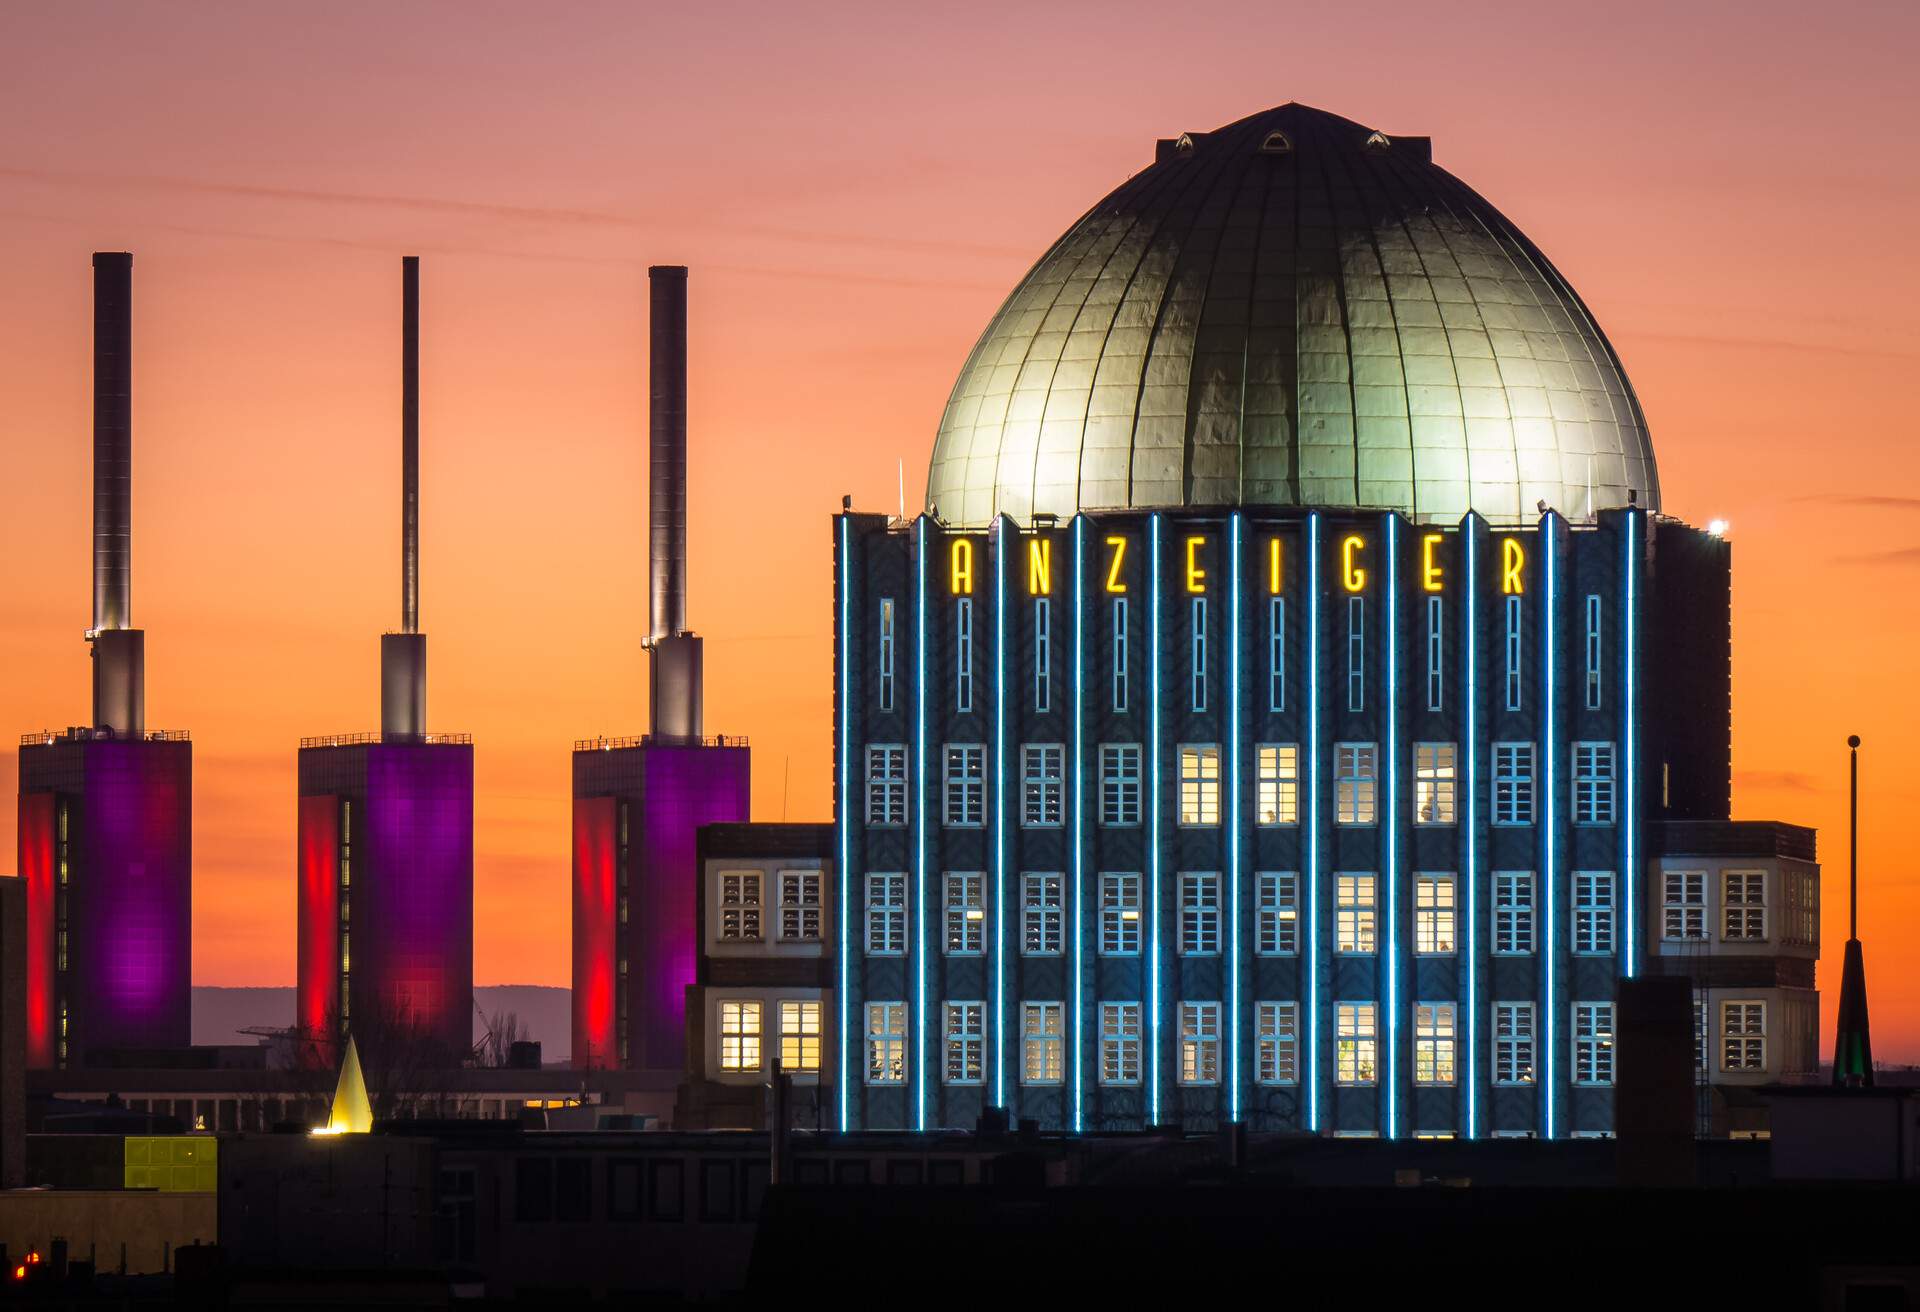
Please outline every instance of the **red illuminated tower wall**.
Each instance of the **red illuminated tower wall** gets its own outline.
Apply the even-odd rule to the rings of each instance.
[[[574,895],[573,1064],[578,1068],[679,1070],[684,1067],[686,990],[694,981],[696,957],[697,830],[707,824],[746,821],[749,814],[750,749],[730,739],[727,745],[641,743],[631,746],[582,748],[574,752]],[[628,914],[619,915],[623,896]]]

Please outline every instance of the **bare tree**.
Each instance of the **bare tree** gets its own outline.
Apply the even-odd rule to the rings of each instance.
[[[510,1063],[513,1044],[531,1038],[530,1031],[522,1025],[515,1011],[497,1011],[491,1017],[481,1014],[486,1034],[479,1045],[477,1055],[481,1066],[491,1068],[506,1068]]]

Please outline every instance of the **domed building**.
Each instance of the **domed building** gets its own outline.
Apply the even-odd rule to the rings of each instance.
[[[1685,968],[1748,894],[1801,918],[1818,897],[1812,843],[1730,825],[1730,557],[1726,541],[1663,516],[1647,425],[1616,354],[1567,280],[1497,209],[1432,162],[1430,144],[1292,104],[1159,144],[1153,161],[1075,221],[1010,294],[961,368],[935,442],[924,513],[909,520],[847,510],[835,519],[835,822],[830,1103],[839,1128],[936,1130],[1002,1115],[1076,1133],[1222,1125],[1337,1136],[1558,1138],[1612,1133],[1618,1004],[1627,980]],[[1698,1051],[1768,1056],[1728,1077],[1756,1082],[1814,1066],[1814,936],[1737,943],[1740,1001],[1711,1022],[1696,997]]]

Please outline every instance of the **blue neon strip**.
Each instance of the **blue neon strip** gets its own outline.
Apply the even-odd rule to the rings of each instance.
[[[994,759],[994,948],[994,1020],[993,1025],[995,1102],[999,1107],[1008,1108],[1004,1055],[1005,1051],[1004,1033],[1007,1015],[1005,992],[1005,881],[1007,814],[1005,804],[1005,784],[1007,752],[1006,700],[1007,630],[1005,577],[1008,540],[1018,541],[1007,533],[1004,522],[995,536],[994,569],[995,574]]]
[[[1308,1065],[1307,1130],[1317,1132],[1320,1127],[1321,1057],[1319,983],[1321,968],[1320,858],[1319,851],[1321,785],[1320,781],[1319,682],[1319,552],[1320,516],[1315,513],[1308,515],[1308,564],[1304,584],[1308,604],[1307,649],[1307,691],[1308,725],[1306,758],[1309,772],[1307,846],[1308,915],[1307,995],[1308,999]]]
[[[1084,689],[1087,675],[1084,656],[1084,632],[1086,611],[1084,553],[1086,518],[1080,514],[1074,521],[1074,726],[1073,773],[1074,785],[1073,878],[1074,940],[1072,960],[1074,1005],[1073,1057],[1074,1067],[1073,1128],[1076,1133],[1084,1129],[1084,986],[1085,968],[1083,955],[1085,836],[1086,823],[1084,793],[1086,775]]]
[[[1546,925],[1544,937],[1545,953],[1542,961],[1545,1020],[1545,1139],[1556,1138],[1558,1065],[1556,1060],[1558,1008],[1555,987],[1558,925],[1556,855],[1556,767],[1558,748],[1556,737],[1555,642],[1556,610],[1555,539],[1553,514],[1550,510],[1541,520],[1541,532],[1544,539],[1544,565],[1546,600],[1543,634],[1544,685],[1543,698],[1545,713],[1543,829],[1544,841],[1543,881]]]
[[[916,793],[913,804],[915,839],[914,947],[915,1007],[913,1040],[914,1052],[915,1129],[923,1131],[927,1128],[926,1106],[929,1072],[926,1060],[926,1043],[928,1004],[926,981],[926,883],[928,806],[926,789],[927,735],[927,698],[926,665],[927,633],[926,518],[923,514],[916,522],[916,678],[914,687],[916,750]]]
[[[851,835],[851,762],[854,749],[850,739],[850,599],[852,587],[849,518],[843,515],[840,521],[839,708],[840,787],[838,801],[839,877],[839,907],[837,916],[839,977],[837,1036],[838,1040],[839,1128],[843,1133],[851,1129],[849,1054],[854,1044],[848,1026],[851,962],[848,934],[850,891],[852,876]]]
[[[1150,617],[1148,649],[1149,657],[1149,744],[1151,808],[1148,851],[1150,876],[1149,921],[1149,1063],[1148,1122],[1158,1124],[1160,1117],[1161,1004],[1160,999],[1160,910],[1162,781],[1161,704],[1161,605],[1160,548],[1161,515],[1150,516],[1150,542],[1148,563]]]
[[[1477,830],[1477,620],[1475,603],[1477,590],[1476,533],[1472,515],[1467,516],[1460,529],[1465,539],[1464,629],[1466,678],[1465,719],[1466,796],[1465,817],[1466,856],[1464,877],[1467,908],[1466,1039],[1467,1139],[1479,1137],[1479,1068],[1477,1056],[1479,1029],[1479,956],[1477,895],[1478,879]]]
[[[1637,549],[1636,512],[1628,510],[1623,521],[1625,601],[1622,623],[1624,642],[1624,695],[1621,712],[1624,723],[1624,854],[1621,882],[1624,893],[1626,928],[1624,974],[1633,979],[1637,969],[1637,929],[1636,891],[1640,876],[1637,861],[1637,753],[1636,728],[1638,707],[1636,685],[1637,620],[1636,595],[1640,554]]]
[[[1387,1039],[1386,1138],[1398,1138],[1399,1000],[1399,927],[1397,820],[1397,702],[1398,650],[1397,619],[1397,515],[1386,516],[1387,613],[1386,652],[1387,683],[1385,752],[1387,771],[1385,806],[1385,840],[1387,951],[1386,989]]]
[[[1241,895],[1242,749],[1241,745],[1242,703],[1241,668],[1242,551],[1241,546],[1242,517],[1236,513],[1230,519],[1230,630],[1228,642],[1229,666],[1229,811],[1228,856],[1230,892],[1229,987],[1229,1010],[1230,1024],[1228,1046],[1230,1083],[1229,1116],[1236,1123],[1241,1117]]]

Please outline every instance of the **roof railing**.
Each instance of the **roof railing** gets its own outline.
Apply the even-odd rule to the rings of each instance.
[[[19,747],[50,745],[60,742],[111,741],[191,742],[190,732],[186,730],[152,730],[139,735],[122,736],[107,726],[70,726],[64,730],[49,730],[22,734],[19,739]]]
[[[472,733],[435,733],[386,736],[378,732],[351,733],[303,737],[298,744],[302,749],[377,744],[389,742],[399,745],[412,744],[440,745],[444,744],[471,745],[473,741]]]
[[[643,734],[623,737],[599,737],[575,740],[573,744],[574,751],[627,749],[655,745],[664,746],[749,747],[749,738],[744,734],[697,737]]]

